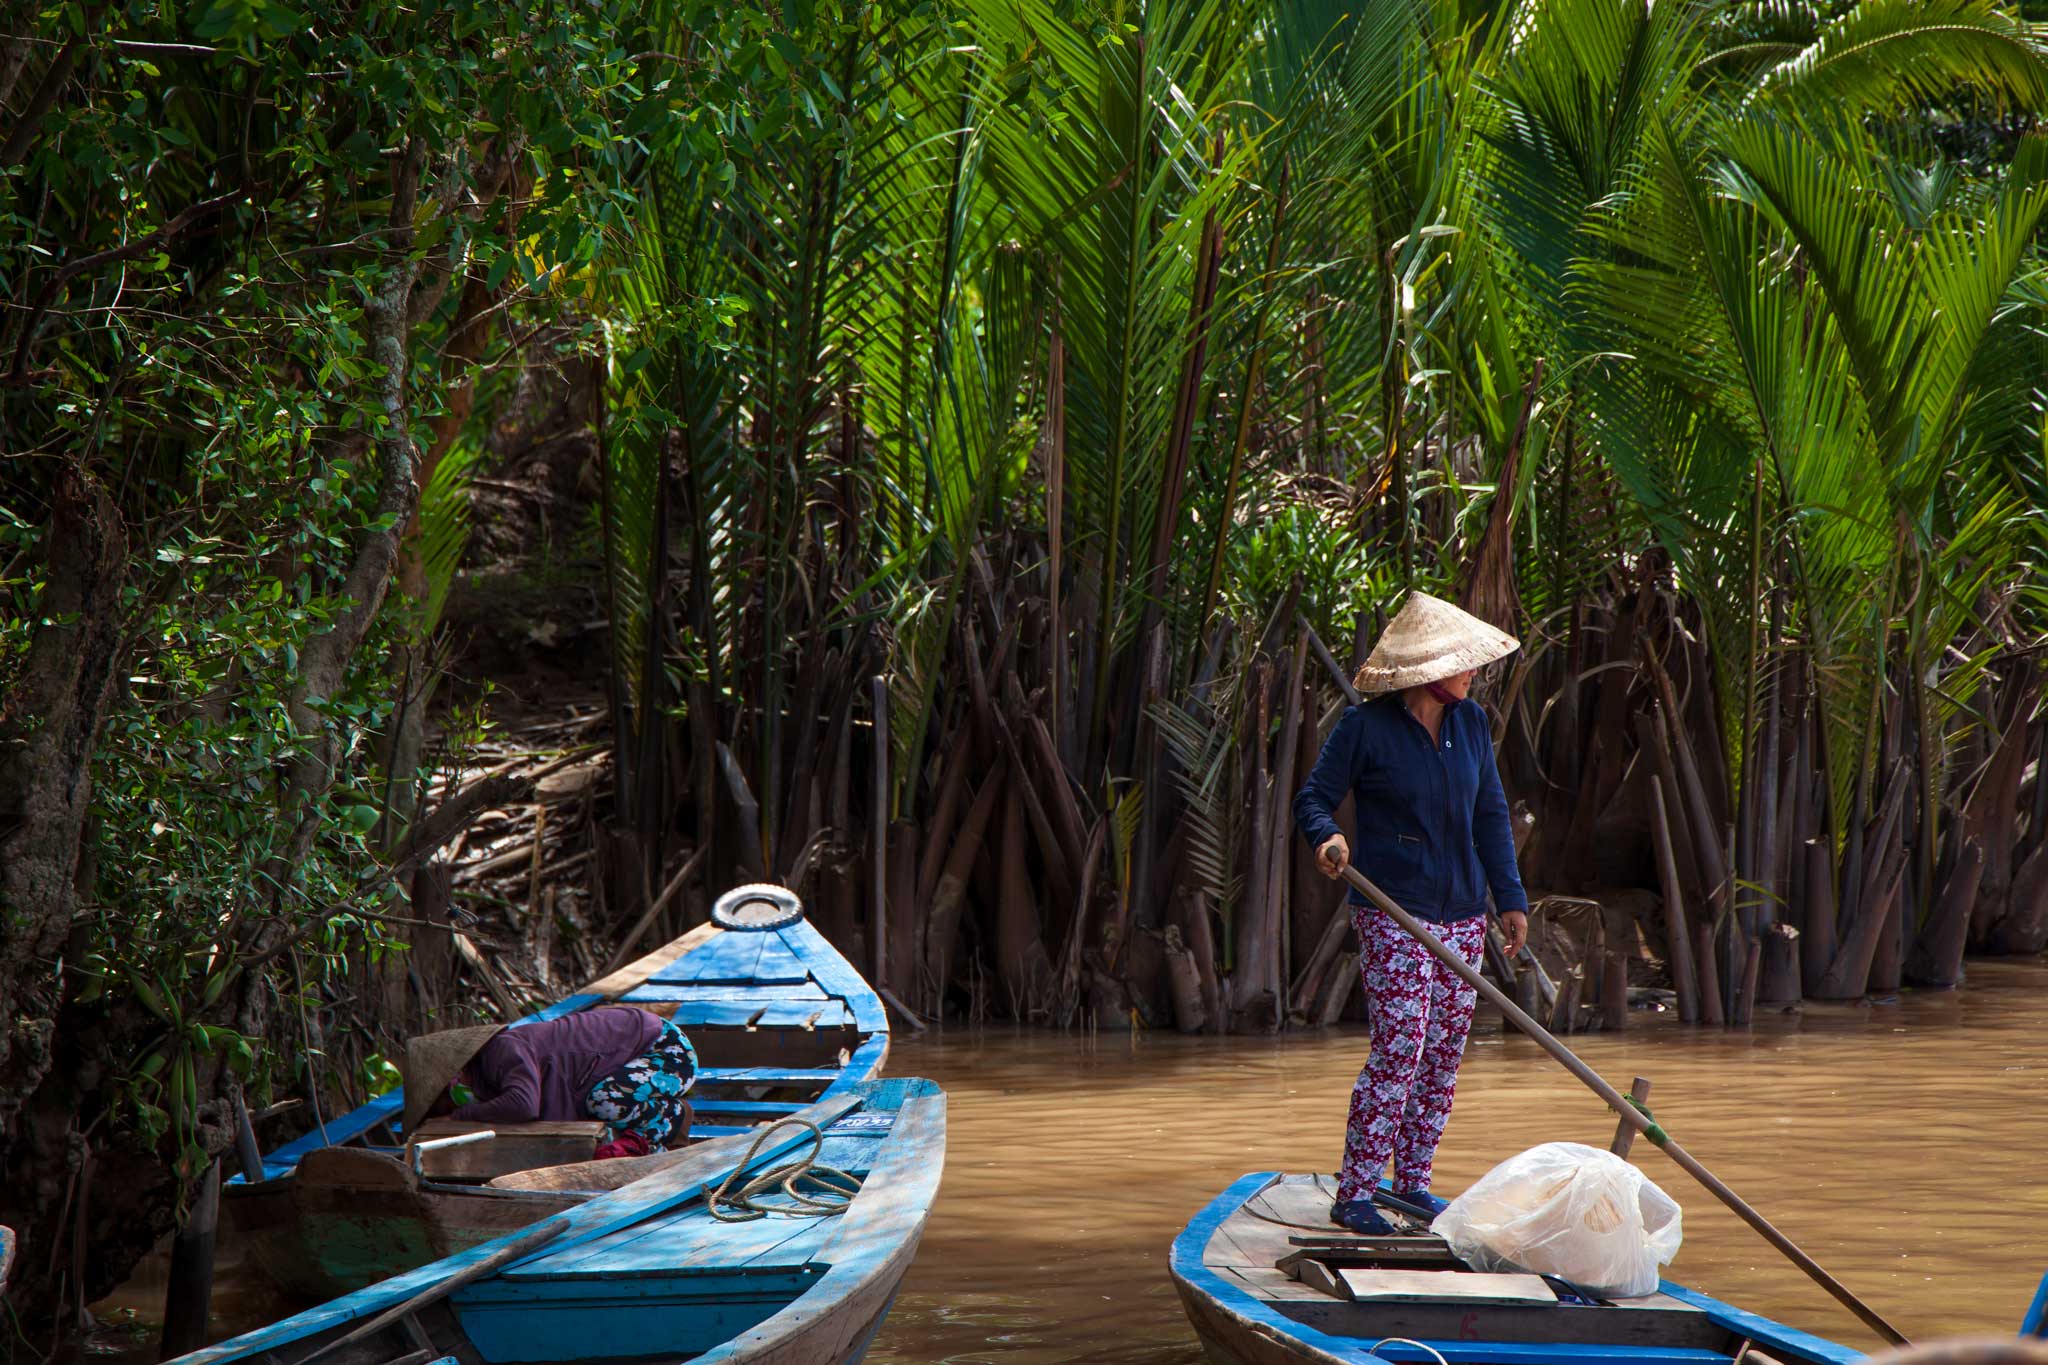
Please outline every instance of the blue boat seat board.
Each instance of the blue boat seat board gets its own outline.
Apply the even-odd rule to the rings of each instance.
[[[626,996],[627,1000],[651,1000],[697,1003],[775,1004],[785,1002],[824,1002],[833,999],[813,981],[792,985],[764,986],[717,983],[651,983],[635,989]]]
[[[675,983],[698,982],[748,982],[756,980],[754,969],[760,954],[760,944],[744,941],[754,936],[729,933],[719,934],[697,949],[651,974],[648,981]]]
[[[742,1115],[757,1117],[775,1117],[793,1113],[806,1106],[801,1102],[727,1100],[696,1096],[693,1091],[691,1101],[695,1112],[701,1114]]]
[[[814,964],[821,956],[815,953],[800,955],[779,932],[749,935],[762,940],[760,956],[755,966],[756,980],[768,983],[815,978]]]
[[[670,1017],[687,1031],[690,1027],[773,1028],[822,1029],[854,1027],[855,1016],[842,1000],[787,1001],[778,1003],[724,1002],[713,1000],[686,1000],[678,1003]],[[669,987],[643,987],[625,997],[630,1001],[662,1002]]]
[[[750,1131],[753,1125],[723,1124],[711,1124],[693,1123],[689,1136],[694,1140],[706,1140],[716,1137],[729,1136]]]
[[[799,1271],[825,1260],[825,1249],[838,1234],[839,1218],[760,1218],[739,1225],[716,1221],[698,1204],[689,1217],[664,1219],[627,1238],[606,1238],[580,1248],[568,1265],[542,1273],[540,1267],[520,1267],[520,1271],[458,1291],[457,1305],[543,1297],[550,1302],[584,1302],[610,1291],[610,1282],[619,1279],[689,1279],[761,1274],[770,1271]]]
[[[841,1076],[839,1068],[720,1067],[704,1067],[697,1072],[698,1084],[715,1083],[788,1086],[829,1084]]]
[[[801,985],[811,980],[811,968],[771,933],[725,933],[698,949],[648,976],[648,982],[664,984],[730,984]]]

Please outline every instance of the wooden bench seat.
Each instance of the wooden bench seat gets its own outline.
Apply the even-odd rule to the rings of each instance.
[[[429,1179],[447,1181],[485,1181],[511,1172],[591,1160],[607,1126],[597,1121],[539,1121],[520,1123],[472,1123],[437,1117],[422,1123],[414,1141],[425,1141],[479,1131],[492,1131],[494,1138],[427,1152],[421,1158],[422,1173]],[[410,1143],[404,1159],[411,1161]]]
[[[838,1068],[784,1068],[764,1067],[702,1067],[697,1073],[698,1083],[738,1084],[776,1086],[828,1085],[842,1074]]]

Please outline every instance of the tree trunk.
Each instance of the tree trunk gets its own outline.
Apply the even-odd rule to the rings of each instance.
[[[1163,933],[1176,1028],[1184,1034],[1199,1034],[1207,1026],[1207,1013],[1200,968],[1193,953],[1187,946],[1177,924],[1168,924]]]
[[[1799,930],[1792,925],[1781,922],[1766,926],[1762,935],[1762,957],[1756,1003],[1766,1006],[1779,1006],[1797,1003],[1801,997]]]
[[[1937,898],[1933,912],[1922,927],[1904,965],[1904,977],[1918,985],[1949,989],[1962,983],[1963,959],[1970,923],[1970,911],[1975,902],[1985,859],[1982,847],[1973,836],[1964,835],[1961,848]]]
[[[1964,808],[1964,833],[1976,839],[1985,857],[1970,914],[1969,942],[1980,946],[1988,941],[1992,927],[2007,911],[2013,882],[2012,847],[2017,818],[2017,798],[2027,756],[2025,716],[2028,708],[2023,704],[2010,714],[1990,763]],[[2033,688],[2024,688],[2025,698],[2031,699]]]
[[[2037,954],[2048,948],[2048,842],[2043,842],[2026,860],[2015,875],[2011,897],[2011,911],[1997,923],[1992,932],[1989,946],[1992,952],[2020,955]]]
[[[935,1004],[942,1003],[949,982],[969,880],[990,821],[1008,785],[1008,764],[1002,764],[989,774],[962,821],[926,909],[923,961],[926,975],[932,983]]]
[[[112,501],[86,473],[66,465],[55,476],[50,521],[41,546],[40,619],[14,681],[0,700],[0,899],[7,907],[6,931],[0,934],[0,996],[8,1016],[0,1032],[0,1221],[18,1233],[22,1268],[9,1299],[28,1331],[38,1335],[51,1324],[63,1298],[58,1282],[32,1274],[28,1267],[56,1264],[56,1249],[73,1227],[89,1228],[89,1210],[67,1219],[65,1206],[75,1195],[79,1154],[92,1155],[76,1131],[87,1110],[99,1107],[87,1080],[104,1068],[90,1034],[93,1021],[64,1013],[65,980],[50,965],[63,961],[77,911],[80,850],[92,793],[92,759],[121,658],[120,599],[127,558],[126,534]],[[164,1229],[170,1205],[159,1178],[138,1177],[118,1202],[138,1229]],[[148,1242],[128,1258],[111,1252],[123,1275]]]
[[[1044,1003],[1053,969],[1043,943],[1041,923],[1027,859],[1027,819],[1021,774],[1011,771],[1011,780],[1002,784],[1008,791],[999,851],[995,944],[996,968],[1012,1006],[1013,1017],[1021,1021],[1031,1018]]]
[[[0,994],[10,1020],[0,1031],[0,1134],[11,1142],[16,1116],[49,1067],[55,1023],[65,984],[48,967],[62,959],[77,902],[76,876],[92,789],[91,764],[120,657],[120,595],[126,568],[127,538],[111,498],[81,470],[67,466],[58,471],[42,554],[44,588],[37,605],[41,620],[14,682],[0,701],[0,887],[7,909],[6,933],[0,936]]]

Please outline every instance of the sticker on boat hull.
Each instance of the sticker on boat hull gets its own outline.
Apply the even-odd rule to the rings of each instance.
[[[824,1130],[828,1134],[857,1135],[885,1133],[891,1131],[895,1118],[894,1113],[856,1113],[837,1120]]]

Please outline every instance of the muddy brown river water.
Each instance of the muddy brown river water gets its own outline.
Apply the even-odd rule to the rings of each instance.
[[[1169,1242],[1195,1210],[1248,1170],[1333,1171],[1339,1155],[1350,1086],[1367,1048],[1362,1029],[1299,1037],[1221,1039],[957,1029],[898,1041],[888,1070],[936,1078],[950,1094],[946,1177],[918,1259],[868,1359],[878,1365],[1042,1365],[1073,1360],[1128,1365],[1194,1365],[1202,1358],[1165,1271]],[[1650,1076],[1652,1108],[1675,1137],[1911,1338],[2014,1330],[2048,1264],[2048,962],[1972,964],[1969,990],[1761,1017],[1748,1033],[1695,1030],[1636,1011],[1626,1032],[1577,1036],[1571,1045],[1614,1083]],[[1616,1124],[1600,1103],[1531,1043],[1481,1015],[1437,1167],[1437,1192],[1449,1196],[1503,1158],[1543,1140],[1607,1144]],[[1634,1161],[1685,1207],[1684,1245],[1669,1274],[1702,1290],[1858,1347],[1875,1348],[1870,1334],[1648,1144],[1638,1143]],[[268,1296],[231,1273],[217,1291],[215,1330],[224,1335],[258,1325],[275,1311]],[[107,1307],[128,1319],[156,1316],[162,1271],[153,1265]]]
[[[1191,1214],[1246,1171],[1334,1171],[1350,1088],[1367,1046],[1361,1030],[1305,1037],[1208,1039],[957,1032],[901,1042],[889,1069],[938,1079],[950,1094],[946,1178],[917,1262],[868,1360],[879,1365],[1046,1365],[1068,1361],[1192,1365],[1202,1359],[1166,1273],[1167,1246]],[[1638,1073],[1653,1079],[1652,1108],[1678,1140],[1911,1338],[2015,1329],[2048,1265],[2048,964],[1972,964],[1968,991],[1906,995],[1894,1004],[1821,1007],[1762,1018],[1745,1034],[1689,1029],[1637,1011],[1627,1032],[1572,1038],[1574,1050],[1622,1088]],[[1447,1197],[1508,1155],[1545,1140],[1612,1141],[1616,1121],[1592,1095],[1528,1041],[1482,1019],[1462,1070],[1458,1099],[1437,1163],[1436,1190]],[[1877,1344],[1864,1328],[1652,1147],[1638,1142],[1633,1160],[1685,1207],[1685,1242],[1669,1274],[1702,1290],[1864,1349]]]

